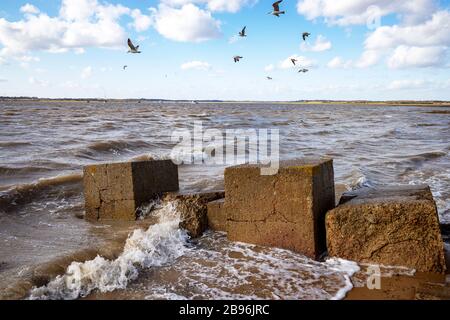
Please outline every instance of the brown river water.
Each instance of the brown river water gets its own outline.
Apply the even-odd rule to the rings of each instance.
[[[0,102],[0,298],[73,299],[84,297],[92,299],[117,298],[126,299],[341,299],[352,286],[349,279],[359,268],[355,263],[336,259],[317,262],[289,251],[228,242],[224,234],[209,232],[199,239],[191,240],[178,226],[178,215],[170,204],[158,208],[142,221],[131,224],[92,224],[83,220],[82,167],[88,164],[146,158],[169,158],[172,148],[171,135],[174,129],[191,129],[195,121],[202,121],[204,127],[219,129],[280,129],[280,159],[290,159],[305,156],[328,156],[334,159],[336,183],[348,189],[387,184],[430,184],[436,201],[441,222],[450,224],[450,115],[445,107],[411,107],[355,105],[306,105],[255,103],[134,103]],[[179,168],[181,189],[188,191],[214,190],[223,188],[223,166],[184,165]],[[70,264],[65,274],[55,278],[51,270],[62,270]],[[36,270],[46,269],[51,276],[43,277]],[[95,258],[97,251],[105,253]]]

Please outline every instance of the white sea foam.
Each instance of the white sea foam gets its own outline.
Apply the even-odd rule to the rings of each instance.
[[[369,180],[365,174],[360,170],[358,169],[354,169],[344,177],[344,181],[346,181],[345,185],[346,185],[347,189],[354,190],[356,190],[365,187],[372,187],[374,186],[373,182]]]
[[[140,268],[147,268],[165,265],[173,261],[185,253],[187,249],[185,245],[188,237],[185,231],[178,229],[180,218],[171,202],[157,211],[159,223],[151,226],[145,231],[136,229],[127,240],[122,254],[115,260],[108,260],[98,256],[92,260],[81,263],[73,262],[67,269],[65,274],[56,278],[45,286],[31,289],[30,299],[74,299],[86,296],[94,290],[105,292],[126,288],[129,282],[137,278]]]
[[[159,278],[169,279],[176,276],[176,281],[169,281],[163,282],[149,278],[142,281],[140,286],[133,286],[132,290],[140,291],[148,299],[178,299],[182,297],[186,299],[273,299],[343,299],[347,292],[353,288],[351,276],[360,269],[355,262],[338,259],[330,259],[325,262],[319,262],[288,250],[250,245],[228,241],[224,234],[209,232],[199,240],[195,250],[189,251],[174,264],[166,267],[159,271]]]
[[[347,293],[353,288],[353,284],[351,278],[356,272],[360,271],[360,268],[356,262],[346,260],[338,258],[331,258],[326,260],[326,264],[330,266],[331,269],[337,271],[343,276],[345,284],[342,288],[339,289],[331,299],[332,300],[339,300],[344,299]]]
[[[415,269],[401,266],[389,266],[381,264],[359,263],[361,268],[359,272],[355,273],[352,278],[353,285],[356,287],[363,287],[367,286],[367,282],[369,278],[373,273],[374,268],[379,269],[379,276],[384,278],[388,278],[396,276],[407,276],[411,277],[415,275],[416,271]]]

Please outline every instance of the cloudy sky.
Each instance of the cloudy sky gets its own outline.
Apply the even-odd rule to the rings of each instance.
[[[0,95],[19,96],[196,99],[263,100],[336,99],[425,99],[450,100],[450,0],[284,0],[281,7],[287,13],[279,18],[266,14],[272,9],[270,0],[0,0]],[[142,53],[138,55],[127,54],[126,40],[128,36],[141,47]],[[289,60],[294,57],[301,66],[309,69],[309,73],[299,73]],[[248,37],[240,39],[237,35],[243,26],[247,26]],[[305,30],[312,34],[305,43],[300,37]],[[238,63],[233,62],[234,54],[245,57]]]

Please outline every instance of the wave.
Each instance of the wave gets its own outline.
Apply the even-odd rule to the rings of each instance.
[[[36,166],[14,167],[0,166],[0,175],[4,175],[13,176],[20,174],[27,174],[35,172],[46,172],[55,170],[52,168],[37,166]]]
[[[11,147],[15,147],[28,146],[32,144],[30,142],[22,141],[8,141],[6,142],[0,142],[0,147],[6,148]]]
[[[447,155],[447,152],[439,151],[432,151],[430,152],[420,153],[420,154],[408,156],[406,158],[411,161],[416,162],[421,162],[431,160],[438,159]]]
[[[420,123],[416,124],[416,126],[421,127],[428,127],[439,126],[439,124],[427,123]]]
[[[81,182],[83,178],[83,173],[71,173],[73,174],[61,175],[48,178],[41,178],[35,182],[24,184],[5,187],[0,193],[0,205],[2,210],[6,211],[15,205],[28,203],[48,192],[48,190],[54,187],[59,187],[63,185],[74,184],[81,188]],[[60,197],[62,190],[58,190],[58,194]]]
[[[66,174],[62,174],[47,178],[41,178],[36,181],[28,183],[5,186],[0,186],[0,205],[2,209],[7,211],[8,208],[20,204],[25,204],[31,202],[44,194],[49,195],[48,190],[53,188],[73,184],[79,189],[82,187],[81,183],[83,179],[83,171]],[[56,169],[45,167],[31,167],[17,168],[1,167],[0,165],[0,174],[9,175],[15,175],[21,173],[53,171]],[[158,160],[169,159],[168,156],[145,153],[130,158],[128,161],[139,161]],[[58,190],[57,195],[59,196],[64,195],[64,190]],[[57,165],[61,167],[65,167],[65,164],[51,163],[51,165]]]
[[[342,299],[353,288],[351,277],[360,270],[358,265],[354,262],[333,258],[328,259],[324,262],[318,262],[288,250],[256,246],[248,244],[229,242],[222,233],[208,232],[201,238],[190,244],[188,234],[179,228],[180,216],[173,201],[152,212],[158,219],[158,223],[150,226],[147,230],[135,230],[128,238],[121,254],[115,259],[106,259],[100,256],[84,262],[72,262],[65,270],[64,274],[58,276],[46,284],[31,289],[28,298],[33,300],[56,299],[74,299],[85,297],[94,292],[105,293],[120,289],[126,289],[132,282],[139,281],[138,277],[146,269],[158,267],[168,267],[159,270],[163,273],[167,272],[177,274],[176,284],[167,280],[157,281],[144,291],[147,299],[180,299],[184,298],[243,299],[253,298],[260,299],[269,294],[272,299],[312,298],[317,299]],[[259,293],[254,291],[255,286],[261,289]]]
[[[441,151],[433,151],[413,155],[403,156],[399,158],[402,160],[392,161],[387,161],[386,164],[392,164],[404,171],[399,176],[404,176],[416,171],[421,167],[428,162],[433,161],[439,160],[439,159],[447,156],[447,152]]]
[[[70,151],[70,153],[76,157],[87,159],[94,161],[100,160],[106,154],[110,153],[119,154],[123,152],[126,153],[134,151],[137,149],[145,149],[153,146],[152,144],[142,140],[104,140],[100,141],[93,142],[81,148]]]
[[[176,282],[165,282],[151,281],[151,288],[147,287],[143,293],[146,299],[213,299],[218,300],[255,299],[282,299],[286,300],[319,299],[342,299],[353,286],[350,277],[360,269],[355,262],[332,258],[328,259],[324,262],[319,262],[285,249],[265,247],[242,243],[229,241],[225,233],[207,232],[204,236],[196,241],[195,250],[191,250],[177,260],[175,264],[159,272],[160,277],[165,278],[165,272],[176,276]],[[138,288],[140,284],[132,287]]]
[[[43,299],[75,299],[89,295],[92,291],[109,292],[119,289],[125,289],[130,281],[134,280],[138,277],[140,268],[148,268],[162,266],[172,262],[189,250],[187,246],[188,236],[186,231],[179,229],[180,216],[174,203],[170,202],[157,211],[159,222],[149,227],[146,231],[136,229],[127,240],[121,255],[116,260],[109,260],[99,256],[92,260],[84,262],[73,262],[66,270],[65,274],[57,277],[45,286],[32,288],[29,299],[36,300]]]
[[[369,188],[375,187],[375,183],[367,178],[364,174],[359,171],[355,174],[353,174],[352,179],[350,183],[346,184],[347,189],[354,190],[355,190],[368,187]]]
[[[150,144],[146,142],[141,140],[130,141],[122,140],[111,140],[109,141],[100,141],[92,143],[87,146],[88,149],[93,150],[98,152],[102,152],[114,150],[118,150],[143,147],[148,147],[149,145]]]

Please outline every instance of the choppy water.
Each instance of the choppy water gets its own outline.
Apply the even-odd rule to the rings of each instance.
[[[280,128],[281,143],[280,150],[283,159],[320,155],[334,157],[336,182],[350,189],[363,185],[425,183],[430,185],[437,202],[441,222],[450,222],[450,117],[449,113],[429,112],[449,109],[434,107],[400,107],[378,106],[258,104],[95,103],[30,103],[0,104],[0,288],[5,288],[32,271],[35,266],[107,242],[118,229],[127,234],[134,226],[93,225],[79,218],[83,212],[81,169],[86,164],[149,157],[169,157],[172,145],[170,139],[173,129],[192,128],[194,121],[203,121],[204,127],[221,129]],[[332,273],[339,261],[319,264],[301,256],[277,250],[229,243],[221,234],[210,233],[195,243],[179,238],[182,250],[158,265],[148,255],[144,260],[122,259],[128,263],[141,265],[136,275],[126,279],[126,289],[119,291],[121,297],[156,298],[246,298],[332,298],[340,295],[347,286],[346,278],[352,271],[351,265]],[[194,191],[216,189],[222,186],[223,167],[182,166],[180,170],[181,188]],[[118,259],[111,262],[97,260],[92,263],[102,270],[120,270]],[[143,233],[141,237],[148,246],[137,245],[146,253],[156,244]],[[114,277],[92,286],[112,285],[121,288]],[[75,295],[84,295],[85,287],[77,282],[81,289]],[[284,279],[279,278],[278,268],[283,269]],[[176,239],[168,232],[170,241]],[[273,261],[284,261],[277,265]],[[128,276],[131,269],[125,269]]]

